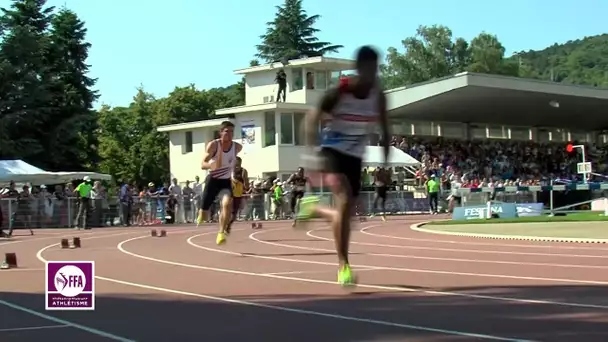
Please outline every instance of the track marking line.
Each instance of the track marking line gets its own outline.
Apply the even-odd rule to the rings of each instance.
[[[51,321],[60,325],[64,325],[73,328],[81,330],[91,334],[107,338],[115,341],[124,342],[136,342],[136,341],[116,335],[107,332],[83,325],[62,319],[49,315],[0,299],[0,304],[13,309],[33,315],[46,320]]]
[[[36,326],[28,327],[10,328],[0,329],[0,333],[5,332],[27,331],[34,330],[52,329],[63,328],[67,328],[71,326],[63,324],[62,324],[60,325],[56,325]]]
[[[355,242],[350,242],[354,244],[382,247],[401,249],[426,250],[436,251],[455,252],[463,253],[486,254],[520,255],[535,256],[563,257],[566,258],[587,258],[608,259],[608,256],[604,255],[573,254],[542,253],[526,252],[512,252],[506,251],[484,250],[477,250],[457,249],[433,247],[428,247],[405,245],[378,244],[374,243]],[[323,240],[328,238],[309,235],[308,236]],[[317,231],[321,229],[315,229],[311,231]]]
[[[608,248],[589,247],[571,246],[559,246],[544,244],[525,244],[527,245],[519,244],[488,243],[478,242],[473,242],[450,240],[431,239],[413,238],[398,236],[373,233],[369,231],[372,228],[362,228],[360,232],[367,235],[384,238],[403,240],[435,243],[456,244],[479,246],[497,246],[504,247],[527,248],[548,249],[583,250],[608,251]],[[531,242],[535,242],[532,239]]]
[[[591,304],[562,302],[543,300],[516,298],[464,293],[443,291],[424,290],[412,288],[376,285],[368,284],[357,284],[358,287],[397,292],[407,292],[460,297],[469,298],[530,304],[556,305],[560,306],[599,309],[606,310],[608,306]],[[245,272],[231,269],[217,268],[176,262],[154,258],[134,253],[127,250],[122,246],[132,241],[146,238],[146,236],[141,236],[122,241],[117,247],[122,253],[144,260],[189,268],[219,272],[224,273],[254,276],[278,279],[321,284],[327,284],[335,286],[335,282],[331,281],[276,275],[267,275],[260,273]],[[214,232],[209,232],[192,236],[186,241],[191,245],[196,248],[213,252],[245,257],[301,263],[319,264],[337,267],[335,263],[298,260],[265,256],[251,255],[205,247],[193,243],[192,240],[198,237],[216,233]],[[378,270],[386,270],[386,267],[366,266],[371,269]],[[45,259],[40,254],[45,251],[43,247],[37,255],[41,261]],[[367,267],[362,265],[356,265],[359,267]]]
[[[49,315],[6,301],[0,299],[0,305],[2,305],[16,310],[30,314],[55,323],[84,331],[102,337],[121,342],[135,342],[137,341],[112,334],[108,332],[72,322]],[[141,232],[133,230],[128,232],[114,233],[109,232],[106,234],[90,237],[87,234],[83,240],[88,240],[108,238],[128,235]],[[193,228],[175,231],[170,231],[171,234],[190,232],[197,228],[193,227]],[[46,263],[46,259],[41,257],[40,250],[36,255],[41,262]],[[43,248],[43,250],[47,250],[51,248],[59,245],[59,243],[54,243],[56,244],[49,245]],[[20,242],[28,242],[26,241],[16,241],[13,243]]]
[[[477,263],[500,264],[510,265],[539,266],[548,267],[571,268],[598,269],[608,269],[608,266],[592,265],[569,264],[542,263],[492,260],[468,259],[419,256],[403,254],[398,255],[382,253],[365,252],[362,254],[380,257],[399,258],[414,259],[431,260],[456,262]],[[333,239],[327,238],[312,234],[312,232],[317,230],[311,230],[306,232],[307,236],[323,241],[333,242]],[[363,243],[352,241],[349,243],[354,244],[370,246],[385,247],[383,244]],[[260,240],[265,243],[269,241]],[[463,249],[462,252],[469,252]],[[317,249],[324,251],[327,249]],[[298,246],[294,246],[292,248],[300,247]],[[293,245],[283,245],[286,246],[291,246]]]
[[[269,275],[284,275],[305,274],[319,274],[331,272],[328,270],[314,270],[312,271],[298,271],[276,272],[264,273],[262,274]],[[374,268],[370,268],[362,267],[361,268],[353,266],[352,268],[353,270],[358,272],[371,271],[376,271],[378,270]]]
[[[533,241],[552,243],[577,243],[604,244],[608,243],[608,239],[578,238],[555,237],[545,236],[533,236],[517,235],[495,234],[474,233],[460,232],[455,232],[436,230],[426,228],[422,228],[428,221],[410,225],[410,230],[431,234],[468,237],[475,238],[481,238],[503,240],[510,240]]]
[[[422,269],[402,268],[385,266],[359,265],[359,267],[373,268],[379,270],[385,270],[405,272],[424,273],[452,275],[465,276],[470,276],[494,278],[501,278],[523,280],[544,281],[551,282],[574,283],[597,285],[608,285],[608,282],[604,281],[581,280],[573,279],[550,278],[515,276],[499,274],[474,273],[468,272],[459,272],[435,270]],[[291,245],[265,241],[257,238],[254,236],[264,232],[260,231],[250,234],[250,238],[255,241],[264,244],[280,247],[314,251],[328,252],[333,250],[328,249],[316,248]],[[262,258],[266,259],[299,263],[326,265],[334,266],[335,263],[307,260],[283,258],[267,256],[251,255],[244,254],[247,257]],[[214,249],[197,245],[200,248],[208,250]],[[265,232],[271,231],[267,229]]]
[[[234,304],[274,310],[278,311],[322,317],[369,324],[430,332],[446,335],[461,336],[471,338],[477,338],[489,340],[516,342],[533,342],[535,341],[490,335],[472,333],[454,330],[441,329],[415,325],[404,324],[366,318],[356,317],[324,312],[293,308],[247,301],[218,297],[160,287],[139,283],[131,282],[100,276],[95,276],[96,279],[102,280],[119,284],[163,292],[201,298]],[[158,260],[157,262],[187,267],[194,267],[194,265],[175,263],[165,260],[155,259],[137,255],[126,250],[121,246],[128,242],[150,237],[148,236],[142,236],[121,241],[117,246],[120,251],[124,253],[135,257],[152,261]],[[42,255],[46,249],[54,245],[50,245],[39,250],[36,255],[41,262],[47,262]],[[194,235],[197,236],[215,234],[215,231]],[[221,269],[224,271],[233,271],[226,269]],[[129,340],[123,340],[126,342],[132,342]],[[227,272],[230,273],[240,273],[238,272]],[[333,282],[326,282],[335,285]],[[271,276],[278,278],[281,276]],[[251,274],[256,275],[260,276],[260,274]]]

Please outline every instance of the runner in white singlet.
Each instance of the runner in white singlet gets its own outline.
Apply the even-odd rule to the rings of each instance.
[[[378,55],[371,47],[363,46],[357,53],[356,67],[358,75],[341,83],[340,87],[329,90],[322,100],[320,107],[305,119],[306,138],[308,146],[321,146],[318,155],[312,158],[314,164],[309,168],[326,173],[323,183],[329,185],[334,196],[334,208],[319,206],[319,197],[311,196],[302,198],[297,220],[304,220],[318,215],[330,221],[333,227],[340,267],[338,273],[338,282],[343,285],[353,285],[356,281],[349,265],[348,254],[350,234],[350,221],[360,189],[362,165],[369,134],[380,124],[383,135],[385,162],[388,158],[389,149],[388,142],[390,138],[386,112],[386,99],[377,78],[378,62]],[[329,117],[330,124],[324,129],[322,141],[318,144],[319,122],[322,116]]]
[[[197,220],[197,225],[205,220],[205,215],[209,210],[216,198],[219,197],[221,205],[221,210],[219,222],[220,226],[216,241],[218,245],[223,244],[226,240],[227,230],[232,212],[232,184],[231,177],[236,161],[237,154],[241,151],[242,145],[232,141],[234,126],[230,121],[223,121],[220,127],[220,138],[212,141],[208,143],[201,167],[203,169],[210,170],[205,182],[202,199],[202,213]]]

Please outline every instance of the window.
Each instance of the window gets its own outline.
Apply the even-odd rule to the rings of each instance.
[[[315,89],[322,90],[326,89],[328,80],[327,79],[328,77],[327,72],[323,71],[319,72],[315,72]]]
[[[303,72],[302,68],[296,68],[292,69],[292,82],[290,91],[293,91],[302,90],[304,81],[303,78]]]
[[[265,112],[264,115],[264,147],[276,145],[276,133],[275,116],[275,112]]]
[[[306,89],[315,89],[314,81],[315,83],[315,81],[313,72],[307,72],[306,75]]]
[[[280,118],[280,144],[294,144],[293,123],[293,113],[281,113]]]
[[[294,113],[293,122],[294,120],[294,144],[297,145],[304,145],[304,138],[302,134],[302,127],[305,115],[305,113]]]
[[[530,140],[530,129],[525,128],[521,128],[517,127],[519,128],[510,128],[510,138],[514,140]]]
[[[182,153],[189,153],[193,151],[193,136],[191,131],[187,131],[186,133],[185,131],[185,137],[184,152]]]
[[[339,71],[335,71],[330,73],[329,87],[334,87],[338,85],[339,80],[340,76],[340,72]]]

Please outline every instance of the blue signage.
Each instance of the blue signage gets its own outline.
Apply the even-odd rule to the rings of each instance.
[[[521,203],[517,204],[511,203],[496,203],[491,205],[490,209],[492,214],[497,216],[500,218],[513,218],[525,216],[540,216],[544,207],[542,203]],[[453,220],[462,220],[486,218],[488,217],[487,212],[487,205],[475,206],[459,207],[455,208],[452,217]]]
[[[539,216],[541,215],[544,208],[544,204],[542,203],[518,203],[517,205],[516,203],[517,215],[518,217],[531,216]]]
[[[452,217],[453,220],[464,220],[473,219],[488,218],[487,209],[488,209],[486,205],[480,205],[476,206],[458,207],[454,209]],[[491,205],[490,209],[492,214],[496,215],[500,218],[513,218],[517,217],[517,210],[515,204],[511,203],[496,203]]]

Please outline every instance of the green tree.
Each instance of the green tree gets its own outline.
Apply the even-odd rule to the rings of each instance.
[[[92,110],[94,102],[98,97],[97,93],[93,88],[97,80],[88,77],[89,67],[86,62],[91,44],[86,41],[86,29],[83,23],[74,12],[64,8],[52,18],[50,36],[51,46],[48,61],[53,76],[50,80],[50,88],[53,93],[53,106],[52,121],[48,123],[44,146],[48,146],[50,151],[61,151],[61,154],[53,155],[51,168],[58,169],[78,169],[86,165],[90,168],[97,164],[98,160],[96,149],[97,141],[96,137],[97,121],[96,112]]]
[[[50,44],[46,32],[52,17],[53,6],[45,8],[46,0],[15,0],[9,8],[1,8],[0,25],[2,29],[2,40],[0,44],[0,89],[2,93],[0,104],[0,124],[2,124],[0,142],[0,157],[25,159],[42,167],[46,166],[42,157],[47,150],[41,138],[45,136],[45,124],[49,122],[49,118],[51,106],[51,95],[46,82],[50,75],[47,64],[48,51]]]
[[[518,64],[504,58],[505,49],[495,36],[486,33],[482,33],[472,40],[470,44],[463,38],[453,39],[452,31],[447,27],[439,25],[432,26],[420,26],[417,30],[415,36],[407,38],[401,42],[405,50],[402,54],[395,48],[389,48],[385,64],[380,67],[385,86],[391,88],[428,81],[466,71],[485,73],[509,75],[518,75]]]
[[[257,57],[268,63],[299,58],[323,56],[328,53],[337,53],[343,46],[321,41],[315,36],[320,32],[313,26],[321,16],[317,15],[308,16],[302,5],[302,0],[285,0],[283,6],[276,6],[277,11],[274,20],[267,23],[267,29],[265,34],[261,36],[262,42],[256,46],[258,52]]]

